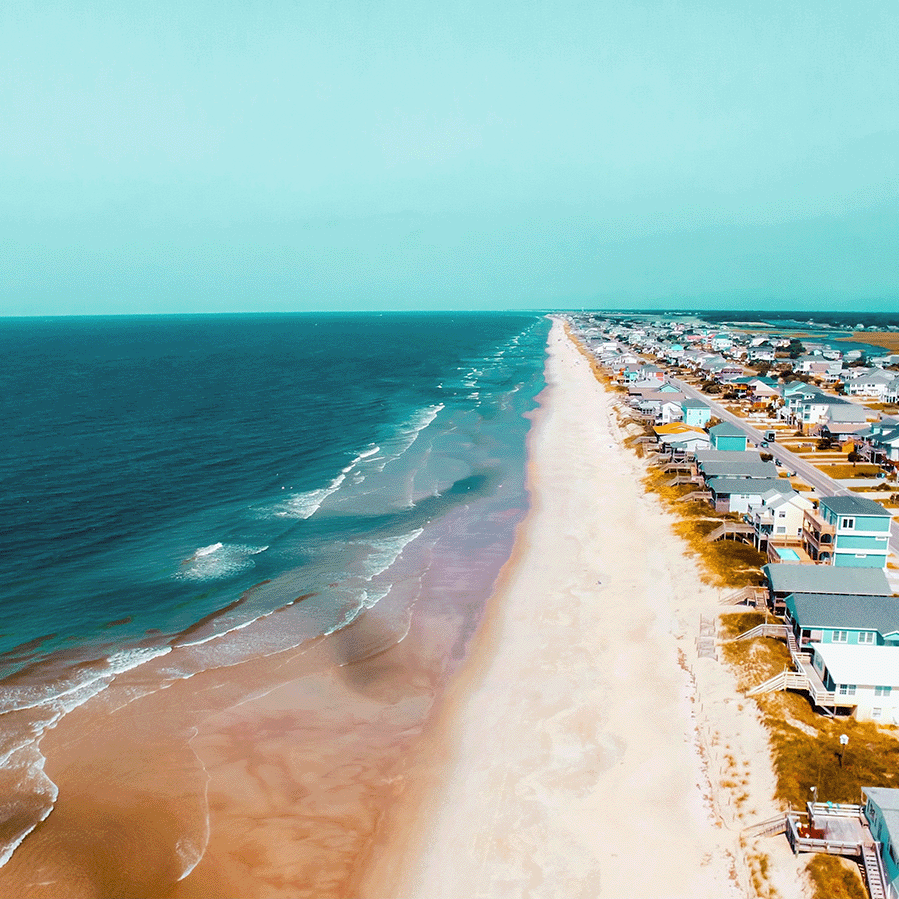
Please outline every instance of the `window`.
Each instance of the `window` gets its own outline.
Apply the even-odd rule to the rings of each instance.
[[[875,644],[875,632],[860,632],[858,635],[858,644]]]
[[[877,719],[881,718],[882,714],[882,708],[872,708],[872,718]]]
[[[841,519],[840,528],[841,530],[854,529],[855,523],[855,519],[851,517],[844,517]]]
[[[856,685],[848,684],[840,684],[839,687],[839,692],[838,690],[840,696],[854,696],[856,692]]]
[[[874,695],[880,697],[891,696],[891,686],[875,686],[874,691]]]
[[[844,630],[835,630],[833,633],[833,643],[848,643],[848,631]]]

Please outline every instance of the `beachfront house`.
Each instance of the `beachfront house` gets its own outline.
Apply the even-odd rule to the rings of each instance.
[[[681,404],[682,419],[684,424],[692,426],[705,427],[711,418],[711,409],[707,404],[697,400],[688,398],[683,400]]]
[[[793,593],[785,599],[787,622],[793,630],[799,649],[809,649],[812,643],[833,643],[847,645],[878,646],[899,646],[899,598],[891,596],[835,594]]]
[[[838,567],[873,568],[886,569],[889,547],[891,514],[875,501],[856,495],[821,498],[817,509],[810,510],[805,513],[803,531],[803,548],[813,560]]]
[[[763,567],[769,590],[769,603],[776,613],[783,613],[786,607],[786,598],[792,594],[821,594],[851,596],[863,595],[892,597],[892,591],[883,570],[872,568],[851,569],[817,565],[799,565],[784,563],[773,563]]]
[[[792,492],[792,488],[787,480],[776,478],[751,478],[711,477],[706,480],[706,485],[712,496],[712,502],[717,513],[731,512],[745,515],[777,495]]]
[[[707,479],[719,477],[775,480],[779,477],[776,465],[769,461],[762,461],[758,453],[748,452],[720,451],[720,455],[703,454],[697,461],[700,473]],[[787,480],[783,479],[789,489],[790,486]]]
[[[899,789],[876,787],[863,787],[864,813],[875,841],[877,842],[886,882],[887,895],[886,899],[899,899]]]
[[[654,428],[661,452],[672,451],[676,454],[685,455],[694,455],[700,451],[709,449],[709,438],[704,429],[700,427],[686,425],[681,422],[675,422],[670,424],[658,426]]]
[[[745,451],[747,444],[747,435],[737,426],[729,422],[722,422],[709,429],[710,442],[711,448],[722,451]]]
[[[773,492],[763,500],[762,504],[752,510],[752,522],[754,529],[754,545],[762,552],[766,552],[769,541],[782,546],[796,543],[795,549],[801,547],[804,518],[805,512],[814,509],[814,503],[798,492],[791,489],[788,493]],[[799,561],[798,555],[793,561]]]
[[[834,706],[850,707],[859,720],[880,720],[890,724],[899,724],[899,646],[849,644],[845,643],[813,643],[812,666],[822,681],[825,690],[834,694]]]

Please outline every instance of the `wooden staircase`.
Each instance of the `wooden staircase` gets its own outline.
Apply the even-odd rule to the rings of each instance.
[[[750,586],[744,588],[727,594],[720,600],[720,605],[741,605],[746,604],[753,605],[756,609],[765,608],[768,593],[766,588]]]
[[[742,538],[746,538],[749,534],[754,534],[754,527],[743,522],[725,521],[711,532],[704,538],[705,542],[714,542],[720,539],[725,538],[729,535],[738,535]]]
[[[879,843],[870,843],[862,846],[862,866],[865,874],[865,878],[871,899],[886,899],[886,879],[878,849]]]
[[[742,835],[749,838],[754,838],[771,836],[781,834],[787,832],[787,815],[782,813],[773,817],[749,826],[743,830]]]

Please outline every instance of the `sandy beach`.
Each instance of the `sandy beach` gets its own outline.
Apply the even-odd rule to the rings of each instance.
[[[787,845],[774,841],[744,847],[739,834],[745,824],[776,812],[766,735],[750,703],[744,705],[728,672],[714,659],[696,657],[700,616],[719,612],[720,591],[704,587],[664,515],[641,488],[639,462],[623,445],[607,392],[596,381],[583,357],[556,321],[550,337],[546,392],[531,436],[529,482],[532,504],[467,666],[451,686],[402,794],[381,831],[360,891],[367,897],[542,896],[737,896],[758,894],[751,880],[760,853],[768,853],[766,882],[785,895],[801,894],[801,878]]]

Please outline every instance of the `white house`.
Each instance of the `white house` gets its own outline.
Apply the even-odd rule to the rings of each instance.
[[[814,503],[794,490],[789,493],[781,493],[773,491],[762,498],[762,504],[752,509],[752,522],[755,529],[755,544],[758,549],[763,550],[769,539],[780,540],[793,539],[801,542],[805,512],[814,508]]]
[[[899,724],[899,646],[852,644],[835,642],[810,644],[814,647],[812,663],[827,690],[833,692],[838,705],[853,707],[855,716],[864,720],[879,720],[891,724]]]
[[[853,396],[862,396],[882,401],[896,377],[895,373],[885,371],[881,369],[875,369],[869,372],[844,381],[844,388],[847,394]]]

